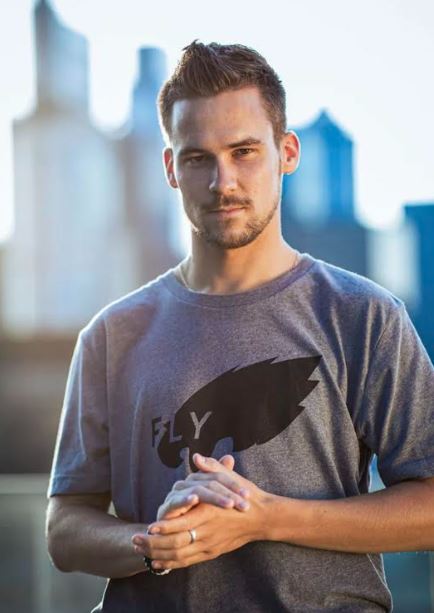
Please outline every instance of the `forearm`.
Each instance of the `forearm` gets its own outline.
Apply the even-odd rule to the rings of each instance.
[[[349,552],[363,553],[434,550],[434,489],[421,481],[406,481],[377,492],[346,498],[330,500],[304,500],[270,496],[264,508],[264,540],[271,540],[288,542],[298,545],[316,548]]]
[[[114,578],[130,576],[145,570],[142,555],[135,552],[131,540],[133,534],[146,531],[148,525],[129,523],[121,520],[101,510],[77,505],[58,515],[55,522],[48,520],[47,525],[47,535],[49,552],[55,566],[64,572],[78,571],[95,575]]]

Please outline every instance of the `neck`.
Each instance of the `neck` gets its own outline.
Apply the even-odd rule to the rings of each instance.
[[[192,242],[192,253],[184,260],[180,264],[176,271],[178,279],[191,290],[202,293],[211,294],[227,294],[236,293],[253,289],[295,267],[298,261],[298,251],[292,248],[282,239],[275,243],[273,249],[258,248],[257,244],[253,250],[250,244],[238,249],[218,250],[213,246],[207,246],[206,250],[195,247],[195,241]]]

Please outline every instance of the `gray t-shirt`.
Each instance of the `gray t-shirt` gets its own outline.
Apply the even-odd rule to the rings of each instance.
[[[386,487],[406,479],[434,476],[434,374],[432,364],[400,300],[373,282],[303,253],[297,267],[254,289],[229,295],[204,294],[189,290],[178,281],[172,269],[99,311],[79,334],[69,373],[48,495],[110,492],[117,516],[129,522],[152,522],[160,505],[176,480],[183,479],[192,470],[190,459],[195,451],[216,457],[233,452],[236,471],[270,493],[304,499],[337,499],[369,492],[369,467],[374,453],[378,456],[378,469]],[[392,605],[380,554],[359,554],[304,547],[282,542],[258,541],[212,560],[158,577],[144,572],[128,578],[110,579],[97,611],[120,613],[179,611],[197,613],[230,612],[391,611]]]

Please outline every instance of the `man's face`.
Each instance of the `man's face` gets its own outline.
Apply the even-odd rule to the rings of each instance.
[[[224,92],[212,97],[182,100],[175,102],[172,113],[172,147],[164,152],[165,165],[169,183],[181,191],[185,211],[195,233],[207,242],[225,249],[238,248],[251,242],[262,232],[274,216],[279,205],[281,192],[281,152],[274,141],[273,128],[256,87],[246,87],[239,90]]]

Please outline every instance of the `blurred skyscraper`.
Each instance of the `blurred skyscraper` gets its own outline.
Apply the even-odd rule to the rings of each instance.
[[[353,142],[331,118],[326,111],[322,111],[314,122],[306,126],[294,129],[301,142],[301,157],[300,166],[293,175],[284,175],[282,197],[282,233],[286,240],[300,250],[309,252],[315,256],[363,275],[367,275],[367,244],[368,230],[358,222],[355,216],[353,177]]]
[[[413,311],[413,320],[433,362],[434,360],[434,203],[418,204],[408,204],[404,207],[406,221],[413,229],[416,239],[416,253],[414,273],[416,277],[417,299]]]
[[[291,216],[300,223],[317,225],[328,222],[354,221],[353,157],[353,142],[331,118],[324,109],[311,124],[295,130],[301,141],[301,163],[295,174],[285,177],[284,199],[289,205]]]
[[[165,58],[160,49],[140,49],[138,76],[134,88],[130,118],[116,134],[106,135],[91,124],[88,114],[88,61],[86,40],[60,23],[46,0],[39,0],[35,6],[36,109],[14,124],[16,233],[0,253],[0,333],[13,338],[3,338],[0,346],[0,464],[5,473],[46,473],[50,466],[68,367],[77,330],[102,306],[146,282],[179,260],[178,228],[180,208],[174,193],[166,186],[160,154],[163,144],[157,120],[156,96],[165,74]],[[388,234],[364,229],[355,216],[352,139],[324,112],[311,124],[296,130],[302,145],[301,165],[295,174],[283,178],[282,229],[287,242],[327,261],[374,278],[405,299],[411,297],[411,315],[433,359],[434,349],[434,206],[407,205],[405,230]],[[77,611],[79,597],[90,604],[103,587],[91,583],[100,579],[78,573],[60,577],[47,561],[43,533],[46,482],[22,486],[7,477],[3,485],[1,546],[8,556],[3,569],[3,587],[10,611]],[[386,554],[385,561],[393,589],[399,596],[397,611],[428,611],[430,569],[427,555],[408,558]],[[38,337],[17,339],[13,336]]]
[[[94,127],[88,117],[88,64],[86,40],[60,23],[46,0],[39,0],[34,11],[37,103],[32,113],[14,123],[15,211],[15,231],[3,253],[2,306],[3,327],[8,335],[28,336],[44,333],[74,333],[102,306],[146,282],[178,259],[172,242],[175,205],[170,209],[170,194],[161,171],[159,127],[151,102],[164,77],[164,63],[159,50],[144,50],[141,54],[140,77],[135,92],[130,136],[120,143]]]
[[[141,48],[139,52],[138,62],[139,70],[133,93],[131,113],[126,135],[119,141],[118,146],[122,165],[126,195],[125,199],[128,231],[141,278],[150,279],[175,264],[175,253],[179,252],[179,238],[177,234],[179,227],[179,204],[173,191],[168,187],[164,174],[162,159],[162,151],[164,144],[158,121],[156,98],[166,74],[166,65],[164,51],[154,48]]]

